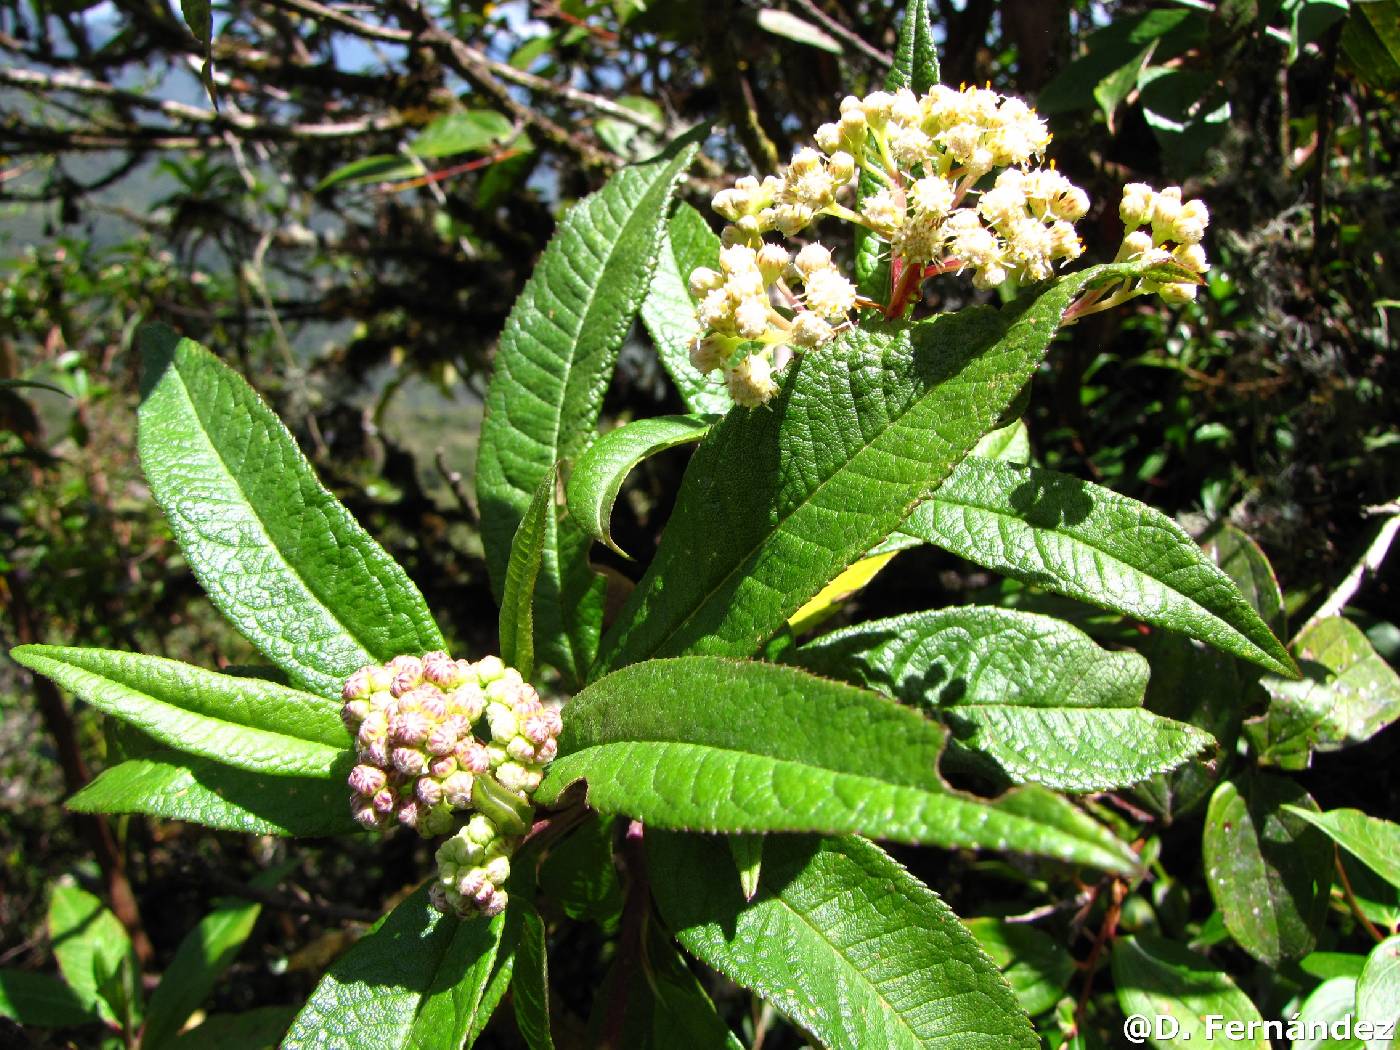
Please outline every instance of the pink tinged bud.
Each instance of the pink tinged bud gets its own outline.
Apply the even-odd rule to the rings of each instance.
[[[430,809],[438,804],[443,798],[443,786],[438,780],[425,776],[418,779],[415,783],[414,793],[418,802]]]
[[[401,670],[396,673],[390,688],[393,695],[400,697],[420,686],[422,679],[421,668]]]
[[[526,737],[514,737],[508,743],[506,749],[508,755],[518,763],[530,763],[536,760],[535,747]]]
[[[456,733],[449,727],[440,725],[432,730],[428,735],[424,746],[432,756],[438,757],[450,755],[454,753],[458,738]]]
[[[413,801],[408,801],[397,810],[397,818],[402,825],[412,828],[418,828],[421,812],[419,805]]]
[[[387,663],[386,667],[396,676],[405,672],[411,672],[421,677],[422,669],[422,660],[418,657],[409,654],[397,655]]]
[[[384,827],[387,821],[385,817],[375,809],[373,805],[367,804],[361,804],[352,808],[353,819],[362,827],[368,830],[378,830]]]
[[[357,700],[366,699],[371,692],[370,683],[370,667],[363,667],[352,674],[345,683],[342,690],[342,699],[347,702]]]
[[[456,753],[457,762],[464,769],[476,774],[483,774],[489,772],[491,765],[489,752],[480,742],[473,738],[469,738],[459,744]]]
[[[433,662],[425,662],[424,677],[427,682],[443,690],[449,690],[459,685],[461,680],[456,662],[448,659],[443,661]]]
[[[375,666],[368,669],[369,686],[373,692],[384,692],[390,689],[395,672],[390,667],[384,666]]]
[[[398,771],[408,776],[417,776],[426,772],[427,766],[426,756],[419,750],[407,747],[398,747],[391,751],[390,758],[393,765]]]
[[[521,727],[522,735],[533,744],[538,745],[542,744],[553,736],[550,721],[542,711],[526,718]]]
[[[369,701],[365,699],[358,699],[347,702],[342,708],[341,713],[342,721],[351,732],[356,732],[371,710]]]
[[[434,883],[429,890],[430,902],[434,909],[444,914],[450,914],[455,910],[452,906],[446,888],[440,884]]]
[[[411,747],[415,747],[423,743],[433,728],[432,720],[423,712],[410,710],[399,714],[390,720],[389,729],[389,739],[394,743]]]
[[[474,684],[466,684],[453,691],[447,698],[447,709],[449,713],[462,716],[469,722],[476,722],[481,716],[485,707],[485,697],[480,687]]]
[[[446,698],[439,690],[424,687],[418,691],[421,698],[419,707],[423,714],[434,720],[440,720],[447,716],[447,703]]]
[[[358,794],[368,797],[374,795],[386,785],[387,777],[383,769],[370,765],[362,764],[354,767],[349,777],[349,786]]]
[[[486,917],[493,917],[501,913],[506,909],[508,902],[508,894],[502,889],[492,894],[491,898],[480,905],[481,914]]]
[[[497,856],[485,864],[483,868],[487,878],[493,885],[498,886],[503,885],[510,876],[510,866],[508,858],[504,856]]]
[[[558,749],[557,740],[552,737],[537,747],[536,760],[539,764],[546,764],[552,761],[557,757]]]
[[[522,765],[515,761],[505,761],[495,770],[495,775],[500,784],[508,790],[517,793],[527,790],[525,786],[528,779],[528,773]]]
[[[386,769],[390,766],[388,740],[380,739],[358,750],[357,757],[363,762]]]
[[[458,763],[454,755],[446,755],[434,759],[429,763],[428,774],[433,777],[443,779],[458,771]]]
[[[376,793],[371,801],[372,807],[379,813],[383,815],[391,814],[398,807],[399,799],[397,794],[392,788],[386,787]]]
[[[454,809],[465,809],[470,807],[474,781],[473,775],[465,771],[457,771],[441,781],[441,799]]]
[[[484,880],[482,886],[470,897],[478,907],[485,907],[490,903],[497,894],[497,888],[488,880]]]
[[[386,689],[372,693],[369,699],[370,710],[385,713],[391,708],[395,701],[392,693]]]
[[[456,890],[464,898],[473,899],[485,889],[490,887],[484,870],[479,867],[475,867],[462,874],[457,883]]]

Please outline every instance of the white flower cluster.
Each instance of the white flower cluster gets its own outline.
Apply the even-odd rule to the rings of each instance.
[[[452,659],[446,652],[430,652],[421,657],[401,655],[382,666],[369,666],[356,671],[344,685],[342,719],[355,735],[358,760],[349,777],[352,811],[357,822],[368,829],[385,829],[396,820],[428,837],[450,833],[461,814],[472,809],[477,778],[488,776],[525,802],[541,780],[543,767],[555,757],[561,723],[558,711],[543,704],[534,689],[493,655],[475,663]],[[483,720],[487,730],[480,739],[475,732]]]
[[[1209,212],[1204,202],[1198,199],[1183,201],[1181,187],[1171,186],[1156,192],[1147,184],[1134,183],[1125,185],[1119,211],[1125,227],[1125,237],[1118,257],[1120,261],[1145,259],[1155,263],[1175,262],[1196,275],[1203,275],[1210,269],[1201,242],[1209,222]],[[1180,304],[1195,299],[1197,284],[1184,282],[1144,283],[1142,291],[1156,291],[1167,303]]]
[[[435,852],[437,875],[429,891],[431,901],[439,911],[464,917],[480,914],[494,916],[505,909],[509,897],[504,887],[510,873],[510,857],[520,840],[502,835],[497,825],[484,814],[477,813]]]
[[[815,136],[818,149],[803,146],[778,176],[742,178],[714,197],[713,208],[727,220],[720,272],[701,267],[690,276],[703,331],[692,352],[692,361],[703,373],[722,368],[734,401],[750,407],[765,403],[777,392],[772,373],[796,350],[822,346],[844,325],[857,302],[856,287],[831,263],[831,253],[817,242],[795,253],[763,240],[767,233],[796,237],[822,215],[865,226],[891,245],[894,271],[905,274],[905,287],[895,295],[910,296],[925,273],[970,269],[977,286],[990,289],[1010,279],[1040,280],[1050,276],[1056,263],[1076,258],[1084,251],[1073,225],[1088,211],[1088,196],[1056,170],[1029,167],[1050,142],[1045,122],[1021,100],[978,87],[955,90],[939,85],[920,97],[907,90],[844,98],[839,121],[822,125]],[[854,210],[841,200],[862,170],[878,185]],[[993,186],[979,193],[975,186],[999,167]],[[892,316],[902,311],[906,299],[883,305]]]

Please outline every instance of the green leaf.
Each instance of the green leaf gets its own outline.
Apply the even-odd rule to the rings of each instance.
[[[99,1021],[91,1003],[86,1003],[62,981],[47,975],[12,969],[0,969],[0,1016],[8,1017],[22,1025],[38,1027],[66,1027],[94,1023]]]
[[[1256,1007],[1225,973],[1221,972],[1206,959],[1173,942],[1146,933],[1116,939],[1112,954],[1112,969],[1119,1005],[1125,1015],[1169,1016],[1180,1025],[1177,1039],[1149,1039],[1153,1047],[1178,1047],[1186,1040],[1207,1044],[1207,1016],[1213,1016],[1224,1024],[1243,1022],[1254,1036],[1231,1040],[1231,1046],[1270,1050],[1269,1042],[1263,1035],[1263,1022]]]
[[[1094,90],[1104,79],[1127,64],[1149,44],[1156,42],[1155,57],[1163,63],[1206,41],[1209,23],[1199,12],[1181,8],[1164,8],[1133,15],[1118,15],[1106,26],[1091,33],[1085,41],[1087,52],[1064,68],[1038,95],[1035,106],[1041,113],[1047,115],[1079,109],[1091,109],[1095,104]]]
[[[192,34],[207,50],[212,42],[212,6],[210,0],[180,0],[181,13]]]
[[[720,1017],[711,999],[669,937],[664,934],[657,923],[650,922],[646,930],[645,981],[654,997],[651,1028],[652,1044],[659,1050],[743,1050],[743,1046]]]
[[[409,148],[418,157],[435,159],[470,152],[486,151],[503,143],[512,136],[515,127],[508,118],[494,110],[474,109],[444,115],[433,120],[412,141]]]
[[[196,1027],[182,1034],[170,1044],[171,1050],[277,1050],[297,1011],[295,1007],[278,1006],[256,1008],[237,1014],[211,1014]]]
[[[318,193],[337,185],[355,185],[391,182],[422,176],[426,173],[426,168],[417,158],[400,154],[374,154],[359,158],[335,169],[320,180],[312,192]]]
[[[945,720],[953,729],[952,743],[1016,782],[1034,782],[1064,790],[1100,790],[1128,785],[1177,765],[1212,742],[1207,733],[1139,709],[1147,679],[1147,663],[1137,654],[1106,652],[1076,628],[1050,617],[996,608],[960,607],[873,621],[834,632],[803,646],[790,659],[812,671],[877,689]]]
[[[512,907],[519,911],[520,937],[511,987],[517,1026],[530,1050],[553,1050],[554,1044],[550,1031],[546,934],[543,921],[532,903],[517,898],[512,900]]]
[[[67,810],[89,813],[139,813],[243,833],[309,837],[350,834],[360,830],[351,817],[343,779],[274,776],[251,773],[213,761],[165,751],[125,761],[106,770],[64,803]]]
[[[1290,780],[1261,774],[1241,782],[1222,782],[1216,789],[1207,812],[1202,847],[1207,882],[1228,930],[1241,947],[1273,969],[1284,960],[1301,957],[1314,949],[1327,909],[1335,854],[1325,836],[1284,808],[1290,804],[1316,809],[1309,794]]]
[[[219,977],[232,963],[253,929],[261,909],[259,904],[236,900],[217,906],[182,940],[160,983],[152,994],[142,1035],[142,1050],[154,1050],[169,1044],[212,990]]]
[[[1327,1032],[1332,1024],[1355,1016],[1356,978],[1342,977],[1325,981],[1308,996],[1299,1010],[1296,1019],[1298,1030],[1302,1034],[1291,1042],[1291,1050],[1363,1050],[1364,1042],[1354,1038],[1332,1038]]]
[[[498,347],[480,438],[477,481],[483,543],[495,593],[502,593],[510,545],[538,484],[559,460],[573,461],[593,440],[604,392],[610,380],[617,351],[638,308],[655,265],[670,197],[698,147],[694,132],[656,160],[620,170],[603,189],[575,205],[567,214],[509,315]],[[581,681],[592,658],[602,614],[602,581],[587,565],[587,540],[569,523],[547,534],[539,603],[542,654],[572,681]]]
[[[695,415],[670,415],[638,420],[605,433],[579,458],[569,479],[567,497],[571,516],[591,539],[598,541],[625,557],[630,557],[616,545],[611,536],[609,526],[612,509],[625,478],[642,460],[665,450],[701,440],[713,422],[714,418]]]
[[[1093,88],[1093,95],[1105,117],[1110,135],[1114,132],[1116,111],[1137,87],[1141,73],[1151,59],[1158,42],[1154,39],[1125,64],[1102,78]]]
[[[294,1021],[282,1045],[284,1050],[322,1047],[326,1050],[434,1050],[460,1047],[479,1002],[500,937],[502,919],[461,921],[438,913],[429,903],[426,886],[409,896],[330,968]]]
[[[701,333],[695,302],[688,289],[688,276],[698,267],[717,269],[721,243],[699,211],[682,200],[677,206],[663,234],[656,270],[640,309],[641,319],[657,348],[660,359],[690,413],[723,415],[734,406],[719,372],[701,374],[689,361],[689,348]]]
[[[588,817],[581,826],[551,848],[539,869],[539,886],[544,895],[572,918],[597,922],[605,927],[613,926],[621,910],[622,900],[616,872],[613,864],[612,821],[601,818],[595,814]]]
[[[686,950],[771,1003],[824,1047],[860,1050],[947,1046],[965,1050],[1032,1049],[1039,1045],[1011,991],[967,929],[934,893],[876,846],[855,837],[770,836],[765,848],[764,879],[754,902],[745,902],[736,880],[713,877],[728,861],[723,841],[695,835],[664,834],[649,826],[645,837],[654,893],[663,917]]]
[[[224,675],[158,657],[105,650],[31,645],[16,648],[11,655],[18,663],[44,675],[111,716],[124,720],[167,746],[251,772],[290,776],[332,776],[344,766],[352,741],[339,718],[338,707],[331,701],[261,680]]]
[[[1297,673],[1291,657],[1230,580],[1170,518],[1135,500],[1055,471],[968,458],[928,502],[916,509],[903,530],[995,571],[1199,639],[1267,669],[1290,676]]]
[[[1296,807],[1288,807],[1290,812],[1322,830],[1335,842],[1364,863],[1393,886],[1400,888],[1400,824],[1369,816],[1358,809],[1335,809],[1320,813]]]
[[[60,884],[53,889],[47,917],[47,924],[53,952],[65,981],[85,1009],[96,1009],[102,1018],[119,1026],[140,1015],[139,990],[136,979],[139,968],[128,934],[120,922],[97,897],[75,886]],[[127,982],[126,994],[112,994],[113,979]]]
[[[842,47],[838,41],[815,24],[800,18],[788,12],[772,8],[761,8],[757,15],[758,27],[769,33],[808,46],[838,55],[842,53]]]
[[[1052,1008],[1063,994],[1075,970],[1073,958],[1063,945],[1033,926],[990,918],[975,918],[962,920],[982,948],[997,965],[1027,1014],[1034,1016]]]
[[[821,588],[896,529],[917,502],[930,494],[1016,397],[1049,344],[1063,311],[1081,289],[1141,268],[1095,267],[1061,279],[1035,297],[998,310],[980,307],[946,314],[916,325],[892,324],[845,334],[821,353],[803,355],[791,368],[778,399],[765,411],[733,411],[712,429],[693,456],[656,556],[603,643],[601,670],[652,657],[697,652],[750,656]]]
[[[623,669],[588,687],[571,700],[557,758],[535,796],[538,803],[551,805],[572,782],[587,779],[589,804],[603,813],[628,815],[653,827],[732,832],[803,831],[844,832],[952,847],[981,846],[1055,857],[1112,871],[1135,871],[1137,856],[1102,827],[1055,794],[1033,787],[1010,791],[990,801],[951,789],[935,769],[946,731],[918,713],[877,694],[812,676],[795,668],[709,657],[657,660]]]
[[[141,330],[144,371],[138,445],[146,478],[197,578],[217,607],[275,665],[285,671],[295,684],[326,697],[338,697],[344,680],[364,664],[445,647],[419,592],[399,565],[356,523],[347,510],[322,486],[281,422],[238,375],[193,341],[180,339],[161,325]]]
[[[1358,978],[1364,967],[1366,956],[1348,953],[1315,951],[1299,960],[1298,967],[1306,974],[1326,980],[1338,977]]]
[[[736,867],[741,889],[745,900],[750,902],[756,896],[761,876],[762,855],[765,836],[757,834],[739,834],[726,836],[732,858]]]
[[[1383,1027],[1393,1035],[1382,1038],[1367,1038],[1366,1043],[1367,1050],[1390,1050],[1394,1043],[1393,1034],[1400,1019],[1400,936],[1391,936],[1374,948],[1367,959],[1364,969],[1356,985],[1356,1019],[1358,1023],[1368,1022],[1375,1027]]]
[[[1400,5],[1393,0],[1379,0],[1375,2],[1358,3],[1356,9],[1345,24],[1341,39],[1341,45],[1346,64],[1363,82],[1377,88],[1393,88],[1400,80]]]
[[[521,520],[512,543],[499,614],[500,657],[506,664],[517,669],[526,680],[533,678],[535,651],[535,598],[548,522],[554,515],[556,472],[552,467],[541,481],[524,516]]]
[[[1264,679],[1272,700],[1266,714],[1246,723],[1246,731],[1261,760],[1290,769],[1306,768],[1313,751],[1333,751],[1366,741],[1400,717],[1400,677],[1377,653],[1362,630],[1341,617],[1327,617],[1304,628],[1290,647],[1307,676],[1296,682]]]
[[[1256,542],[1241,530],[1229,524],[1223,524],[1202,543],[1205,552],[1235,583],[1245,598],[1270,628],[1276,637],[1286,637],[1286,615],[1283,596],[1271,563]]]

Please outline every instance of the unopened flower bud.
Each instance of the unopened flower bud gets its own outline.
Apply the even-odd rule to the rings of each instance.
[[[1120,218],[1129,230],[1135,229],[1147,221],[1151,215],[1155,194],[1149,185],[1139,183],[1131,183],[1124,186],[1119,211]]]
[[[464,809],[470,806],[474,782],[473,774],[460,769],[441,781],[442,800],[454,809]]]
[[[843,150],[839,150],[831,154],[828,164],[828,171],[833,179],[839,184],[843,185],[853,178],[856,168],[856,163],[854,158],[850,153]]]
[[[798,253],[794,261],[794,265],[801,274],[806,275],[830,267],[832,263],[830,251],[818,242],[813,242],[804,246]]]
[[[1189,283],[1168,283],[1160,286],[1158,293],[1165,302],[1172,305],[1181,305],[1195,300],[1197,292],[1197,286]]]
[[[474,665],[479,682],[484,686],[504,676],[506,670],[506,666],[499,657],[492,655],[483,658]]]
[[[699,298],[722,285],[724,280],[723,275],[716,271],[707,267],[698,267],[689,274],[688,287],[692,297]]]
[[[347,702],[359,700],[367,700],[372,690],[370,684],[370,667],[363,667],[352,674],[345,683],[342,690],[342,699]]]
[[[373,796],[387,784],[387,774],[380,768],[362,763],[353,768],[349,777],[349,784],[356,794],[368,797]]]
[[[806,348],[816,347],[830,339],[834,333],[830,324],[813,311],[805,310],[798,313],[794,320],[791,332],[792,341],[794,345]]]
[[[390,760],[395,769],[406,776],[417,776],[426,772],[427,766],[426,756],[420,751],[415,748],[405,747],[392,748],[390,755]]]
[[[1171,229],[1172,239],[1185,244],[1196,244],[1202,240],[1209,221],[1209,213],[1205,203],[1198,199],[1193,199],[1184,203],[1177,215]]]

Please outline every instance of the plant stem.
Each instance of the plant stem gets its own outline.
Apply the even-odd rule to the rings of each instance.
[[[1344,897],[1355,917],[1377,943],[1383,942],[1386,938],[1373,923],[1369,920],[1361,909],[1343,865],[1340,854],[1336,852],[1334,859]]]

